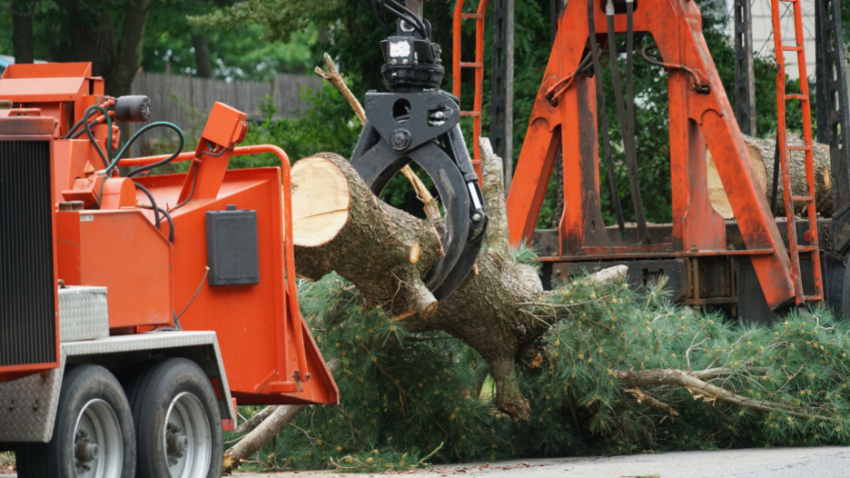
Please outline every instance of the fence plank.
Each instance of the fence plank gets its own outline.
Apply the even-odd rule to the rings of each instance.
[[[130,91],[134,95],[145,95],[150,98],[152,105],[151,121],[166,121],[176,124],[186,133],[187,139],[199,136],[202,131],[208,114],[214,103],[218,101],[244,112],[252,119],[259,119],[261,115],[261,108],[268,96],[277,109],[277,117],[294,118],[308,109],[308,103],[302,99],[303,90],[307,88],[316,90],[322,87],[322,79],[314,76],[287,74],[278,74],[270,82],[228,81],[212,79],[205,79],[182,75],[170,75],[154,73],[137,73]],[[136,123],[132,128],[133,132],[137,131],[142,125]],[[134,154],[139,155],[139,149],[134,147]],[[187,150],[192,149],[194,145],[186,145]]]

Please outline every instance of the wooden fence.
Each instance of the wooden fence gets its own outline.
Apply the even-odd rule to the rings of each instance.
[[[204,79],[189,76],[148,73],[137,73],[131,88],[132,95],[147,95],[152,103],[152,121],[166,121],[176,124],[186,133],[187,137],[196,137],[200,135],[206,121],[207,115],[215,102],[221,102],[247,113],[250,118],[261,118],[261,107],[268,99],[276,108],[278,117],[295,117],[298,111],[304,112],[308,107],[307,102],[301,99],[304,88],[311,88],[316,90],[322,87],[323,80],[317,76],[285,74],[278,74],[270,82],[231,81]],[[136,131],[141,125],[136,124],[131,130]]]

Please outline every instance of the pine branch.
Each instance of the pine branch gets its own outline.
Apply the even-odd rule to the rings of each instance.
[[[656,408],[662,409],[674,417],[678,417],[679,413],[669,405],[647,394],[637,387],[630,389],[626,389],[625,391],[635,396],[639,404],[645,402]]]
[[[707,402],[721,402],[760,412],[778,412],[801,418],[813,418],[825,421],[835,421],[829,417],[812,413],[810,409],[788,406],[774,401],[746,398],[731,391],[717,386],[700,379],[696,374],[674,369],[656,369],[637,372],[633,370],[615,372],[615,376],[631,388],[664,385],[671,385],[685,388],[693,395],[694,399],[702,399]],[[717,377],[719,372],[728,373],[729,369],[713,369],[701,375],[705,377]]]

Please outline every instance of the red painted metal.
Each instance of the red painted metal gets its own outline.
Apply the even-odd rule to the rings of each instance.
[[[53,117],[59,121],[59,137],[64,136],[72,125],[81,118],[87,106],[104,103],[104,79],[92,76],[91,63],[46,63],[44,64],[23,64],[9,65],[0,77],[0,98],[11,101],[19,108],[39,108],[43,116]]]
[[[785,207],[789,218],[787,225],[790,256],[797,305],[801,305],[809,301],[822,302],[824,298],[818,241],[817,213],[814,197],[815,193],[812,142],[811,117],[801,7],[800,0],[790,0],[795,30],[795,45],[783,45],[780,0],[771,0],[772,20],[777,67],[776,85],[777,101],[777,141],[779,149]],[[803,118],[803,147],[795,147],[787,145],[786,117],[786,104],[787,100],[796,100],[800,102]],[[791,173],[789,165],[789,150],[805,151],[806,196],[794,196],[791,187]],[[786,75],[785,52],[796,51],[799,73],[799,81],[801,94],[785,94]],[[809,229],[805,234],[805,239],[812,246],[802,247],[798,244],[796,223],[794,219],[794,202],[805,202]],[[803,289],[800,259],[800,252],[810,252],[815,290],[814,295],[806,296]]]
[[[89,285],[107,287],[108,293],[109,327],[113,330],[121,330],[143,326],[167,326],[172,324],[172,312],[175,308],[173,300],[172,249],[167,239],[149,221],[141,211],[133,207],[121,210],[92,210],[57,212],[58,276],[67,285]],[[137,199],[133,190],[133,203]]]
[[[480,182],[483,181],[481,169],[481,154],[479,142],[482,125],[484,65],[484,38],[486,10],[489,0],[480,0],[477,9],[477,13],[463,13],[463,8],[466,0],[457,0],[454,11],[453,24],[453,94],[461,99],[462,68],[473,68],[475,72],[474,106],[472,111],[461,111],[461,116],[468,116],[473,118],[473,164]],[[463,62],[461,49],[462,19],[476,19],[476,28],[475,39],[476,45],[474,62]]]
[[[796,295],[790,260],[765,198],[761,191],[728,100],[701,31],[701,15],[695,3],[688,0],[645,0],[634,12],[634,31],[651,33],[668,71],[669,119],[673,222],[669,242],[650,245],[626,244],[617,231],[605,227],[600,208],[596,90],[594,79],[575,74],[580,61],[589,53],[588,44],[587,1],[594,1],[596,13],[594,26],[601,43],[607,40],[607,24],[602,0],[571,0],[559,19],[559,27],[550,58],[535,104],[507,202],[510,237],[514,244],[530,240],[534,231],[558,150],[562,145],[565,207],[560,228],[560,253],[551,260],[570,261],[621,257],[683,255],[690,253],[723,254],[727,249],[725,223],[711,208],[706,189],[705,146],[711,151],[749,253],[733,252],[750,256],[769,307],[775,308],[792,301]],[[616,14],[613,21],[616,33],[626,33],[626,14]],[[545,94],[557,91],[558,98],[551,101]]]
[[[281,302],[262,290],[249,293],[245,286],[238,286],[244,299],[237,301],[205,286],[180,323],[188,330],[216,330],[220,337],[229,337],[220,344],[233,395],[243,404],[288,403],[333,403],[339,398],[336,386],[301,315],[295,291],[294,246],[292,237],[291,188],[288,156],[281,148],[270,145],[235,147],[230,156],[239,156],[268,153],[275,154],[281,161],[281,168],[226,171],[215,198],[193,200],[174,212],[175,229],[179,235],[175,240],[175,273],[178,277],[186,271],[202,269],[206,263],[205,251],[201,258],[188,252],[198,247],[190,241],[179,241],[180,237],[189,234],[184,229],[203,226],[197,217],[209,210],[220,210],[225,204],[235,204],[240,208],[257,210],[258,215],[278,222],[269,230],[260,229],[261,277],[277,276],[278,285],[264,284],[272,290],[281,287],[287,291]],[[173,205],[178,203],[192,173],[139,179],[154,195],[159,203]],[[175,284],[175,301],[179,308],[190,300],[197,288],[199,278],[194,278],[183,285]],[[122,160],[119,164],[137,166],[156,163],[160,157]],[[183,153],[174,161],[193,161],[193,168],[197,164],[196,153]],[[269,201],[274,199],[275,189],[281,201],[271,214],[267,214]],[[283,320],[259,320],[261,316],[283,314]],[[263,261],[263,251],[282,257]],[[301,384],[297,382],[291,373],[300,370]],[[212,295],[209,302],[200,302],[207,292]],[[140,192],[136,198],[141,204],[147,201]],[[242,134],[238,128],[232,130],[234,137]],[[145,212],[152,221],[152,212]],[[276,269],[275,264],[282,265],[282,269]],[[231,317],[241,317],[236,322]]]

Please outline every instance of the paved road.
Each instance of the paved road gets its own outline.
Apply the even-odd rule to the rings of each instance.
[[[572,458],[502,462],[482,465],[437,467],[434,471],[409,473],[393,473],[388,475],[397,476],[402,475],[423,478],[459,477],[482,478],[613,478],[658,476],[658,478],[850,478],[850,447],[752,449],[708,452],[700,451],[613,457]],[[270,478],[339,477],[340,473],[318,472],[274,474],[234,474],[240,478]],[[384,476],[384,474],[358,476]]]
[[[365,476],[414,476],[418,478],[458,477],[477,478],[626,478],[650,477],[667,478],[850,478],[850,447],[824,447],[820,448],[799,448],[753,449],[708,452],[700,451],[613,457],[570,458],[518,461],[438,467],[431,471],[351,475],[327,472],[312,472],[265,474],[234,474],[235,478],[317,478]],[[15,478],[14,475],[0,475],[0,478]]]

